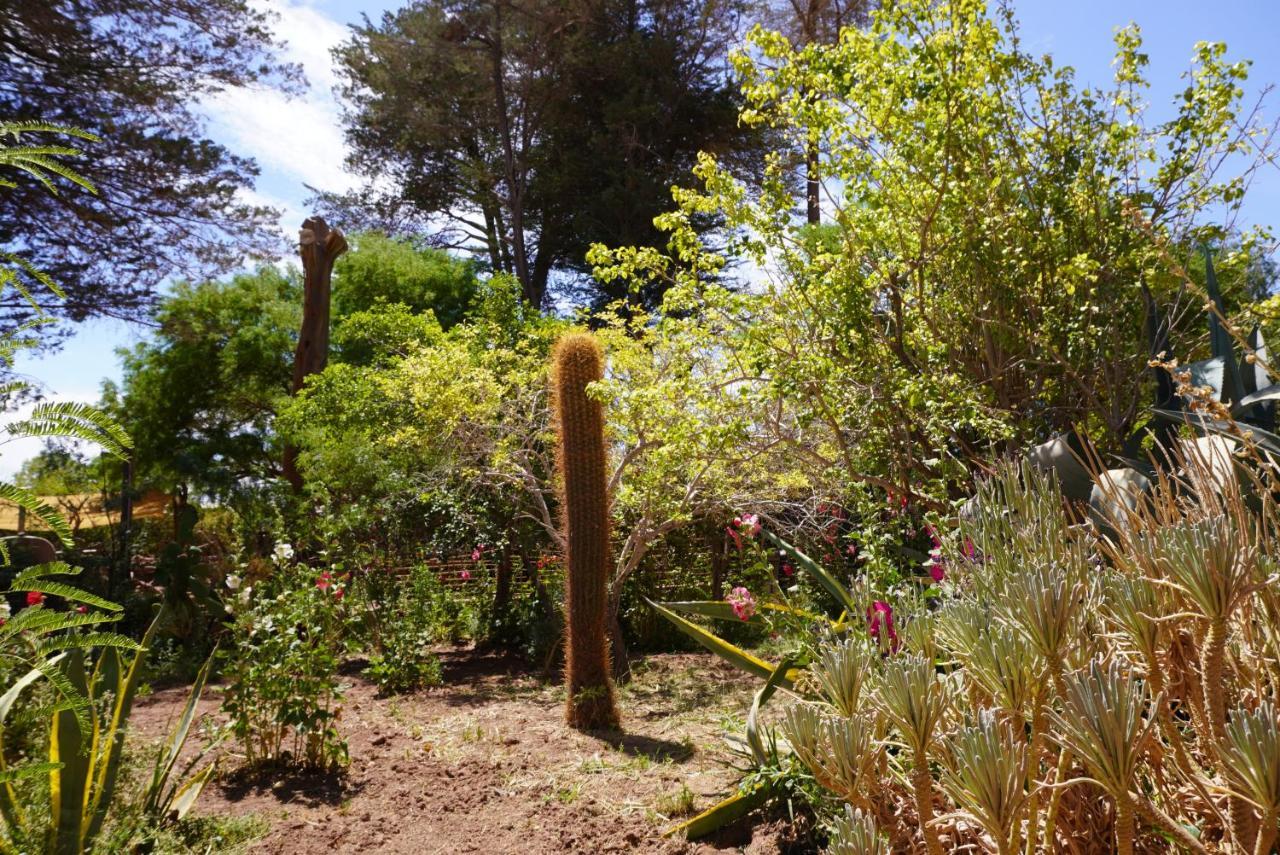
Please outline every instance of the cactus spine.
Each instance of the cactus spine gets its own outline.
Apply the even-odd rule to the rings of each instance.
[[[612,684],[605,628],[609,560],[609,517],[603,413],[601,404],[587,396],[585,387],[603,377],[603,353],[596,339],[588,333],[570,333],[557,342],[552,359],[552,396],[558,432],[558,462],[562,494],[562,510],[566,549],[566,639],[567,723],[579,729],[617,728],[620,720]]]

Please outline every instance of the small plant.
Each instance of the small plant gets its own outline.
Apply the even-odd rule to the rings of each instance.
[[[341,636],[346,582],[330,573],[291,563],[291,556],[281,554],[275,574],[241,593],[242,607],[230,624],[232,647],[223,655],[223,673],[228,686],[222,709],[230,716],[231,729],[250,765],[290,762],[313,768],[335,768],[348,762],[346,743],[337,729],[344,692],[337,673],[343,651]]]
[[[428,631],[404,622],[398,622],[387,629],[382,638],[382,651],[369,657],[369,663],[364,672],[384,693],[391,694],[408,692],[427,687],[440,685],[442,681],[442,671],[439,658],[431,652],[432,637]]]
[[[695,811],[695,796],[686,783],[682,782],[679,789],[659,795],[655,803],[655,810],[662,815],[669,817],[678,817],[692,815]]]

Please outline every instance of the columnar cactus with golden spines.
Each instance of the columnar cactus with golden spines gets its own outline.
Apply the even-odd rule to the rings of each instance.
[[[612,682],[605,626],[609,561],[609,516],[603,412],[601,404],[587,395],[587,386],[603,377],[603,351],[594,337],[586,333],[570,333],[557,342],[552,359],[552,393],[558,433],[558,456],[566,553],[566,676],[568,693],[566,715],[569,724],[580,729],[617,728],[619,716]]]

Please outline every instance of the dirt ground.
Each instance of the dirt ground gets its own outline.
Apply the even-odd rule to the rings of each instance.
[[[350,677],[341,727],[349,743],[351,766],[340,776],[248,775],[227,771],[201,795],[195,813],[257,815],[268,821],[270,830],[250,851],[266,853],[606,853],[684,853],[747,852],[759,855],[780,851],[784,834],[776,824],[743,824],[725,831],[717,841],[692,843],[660,836],[676,812],[704,810],[732,790],[739,773],[729,765],[735,759],[722,737],[727,732],[741,732],[754,683],[708,654],[662,654],[637,662],[634,680],[621,691],[624,727],[619,734],[582,735],[563,725],[563,689],[540,680],[522,661],[509,655],[458,649],[442,653],[446,685],[413,694],[383,698],[358,675]],[[159,739],[185,702],[185,688],[175,686],[139,699],[133,715],[135,739]],[[215,716],[220,692],[211,686],[201,711]],[[234,770],[236,759],[234,754],[223,758],[223,770]]]

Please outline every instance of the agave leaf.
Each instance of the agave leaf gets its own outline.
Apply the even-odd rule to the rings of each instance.
[[[670,828],[663,832],[664,837],[681,835],[691,840],[705,836],[743,817],[766,802],[770,795],[770,790],[762,783],[758,783],[746,792],[739,792],[686,821]]]
[[[1271,454],[1280,455],[1280,436],[1258,427],[1243,422],[1229,423],[1200,413],[1166,410],[1154,410],[1153,413],[1176,422],[1185,422],[1205,432],[1234,438],[1238,432],[1246,435],[1263,450]]]
[[[854,614],[859,610],[848,589],[823,567],[791,545],[765,529],[763,534],[769,541],[780,549],[796,562],[797,566],[815,578],[823,588],[829,592],[846,611]]]
[[[779,686],[786,678],[787,672],[791,670],[792,660],[787,657],[776,667],[762,688],[756,693],[747,718],[746,727],[747,740],[757,766],[762,767],[768,764],[769,758],[760,734],[759,721],[759,712],[762,707],[773,695]]]
[[[184,710],[167,741],[164,753],[158,758],[153,774],[152,782],[147,792],[144,807],[148,812],[170,814],[173,809],[173,803],[193,784],[193,778],[168,794],[164,792],[195,719],[199,701],[216,654],[216,647],[199,672],[189,693]],[[161,810],[166,800],[170,806],[169,810]],[[204,773],[205,777],[212,772],[212,764]],[[196,796],[203,783],[196,788]],[[190,797],[194,801],[195,795]]]
[[[666,607],[677,612],[724,620],[742,621],[733,611],[731,604],[725,601],[712,600],[708,601],[669,601],[662,604]],[[757,603],[758,612],[745,622],[755,625],[764,623],[760,612],[769,611],[814,620],[824,621],[835,624],[827,618],[784,604],[768,602]]]
[[[216,760],[199,772],[187,779],[177,790],[169,801],[169,812],[166,819],[181,820],[194,805],[203,789],[214,773],[217,765]]]
[[[1056,477],[1059,488],[1065,498],[1075,501],[1087,501],[1093,484],[1090,473],[1080,461],[1080,456],[1072,445],[1072,439],[1066,435],[1059,435],[1030,449],[1027,454],[1027,459],[1038,469],[1045,472],[1052,472]]]
[[[648,604],[688,636],[730,663],[742,670],[767,680],[773,676],[776,669],[773,665],[722,639],[700,626],[682,617],[662,605],[646,599]],[[782,685],[790,689],[799,673],[793,669],[782,677]]]

